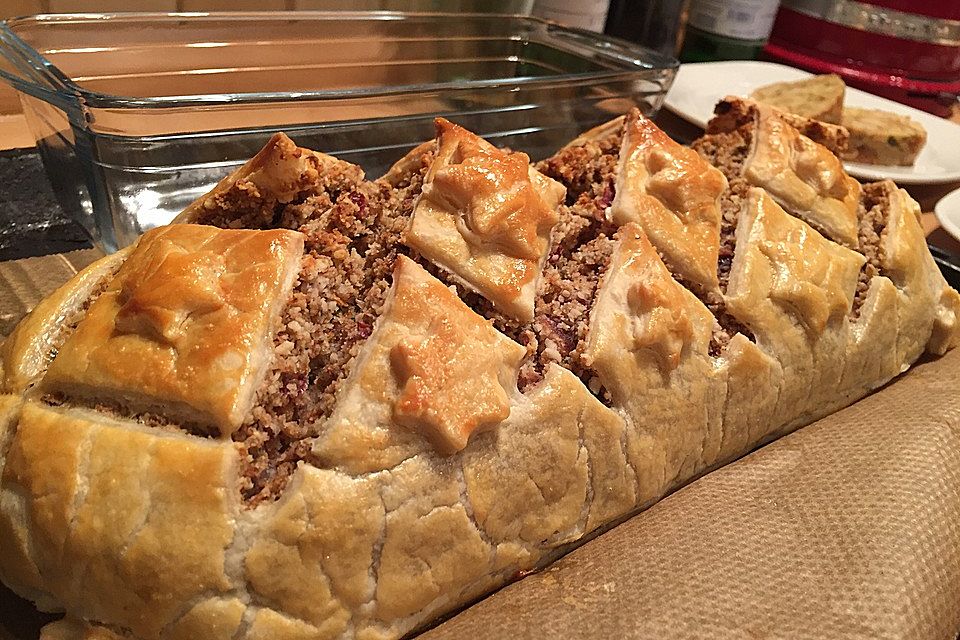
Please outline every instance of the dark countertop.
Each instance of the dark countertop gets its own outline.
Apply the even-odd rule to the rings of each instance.
[[[63,252],[91,247],[92,243],[82,228],[65,214],[53,192],[38,153],[35,149],[0,150],[0,260],[8,260]]]

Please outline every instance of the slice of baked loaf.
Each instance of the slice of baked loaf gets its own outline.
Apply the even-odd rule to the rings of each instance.
[[[746,124],[757,123],[761,117],[769,122],[775,119],[783,122],[814,142],[825,147],[835,155],[841,155],[846,152],[849,141],[849,133],[844,127],[786,112],[755,101],[732,96],[727,96],[715,105],[714,116],[708,123],[706,134],[730,133],[738,130]]]
[[[846,174],[837,156],[847,147],[847,131],[841,127],[782,112],[757,102],[729,97],[716,104],[715,116],[708,125],[706,135],[693,143],[693,148],[724,173],[733,192],[742,199],[750,187],[764,188],[788,213],[804,220],[828,238],[853,249],[857,247],[857,206],[860,190],[858,182]]]
[[[826,74],[795,81],[775,83],[761,87],[752,92],[750,98],[769,105],[786,112],[830,123],[840,124],[841,120],[845,90],[845,85],[842,79],[834,74]]]
[[[847,150],[843,157],[848,160],[870,164],[893,166],[908,166],[913,164],[925,144],[927,135],[925,130],[920,124],[906,116],[880,110],[849,107],[843,110],[842,125],[849,130],[850,137]]]

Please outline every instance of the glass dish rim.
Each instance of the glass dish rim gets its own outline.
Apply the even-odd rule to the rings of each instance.
[[[131,109],[155,109],[221,105],[238,106],[254,104],[359,99],[426,93],[447,92],[481,88],[493,89],[505,86],[526,87],[589,80],[605,81],[629,78],[639,72],[675,70],[680,65],[676,59],[625,40],[558,24],[538,17],[505,13],[404,12],[395,11],[235,11],[231,12],[125,12],[42,14],[9,18],[0,22],[0,44],[12,45],[34,73],[45,79],[48,87],[34,80],[6,77],[11,81],[34,88],[45,94],[48,101],[52,93],[69,102],[79,101],[88,108]],[[457,19],[507,19],[537,25],[557,42],[557,34],[570,38],[576,44],[602,56],[604,60],[622,66],[608,71],[567,72],[548,76],[530,76],[441,82],[383,87],[287,92],[242,92],[172,96],[133,97],[112,95],[83,88],[14,32],[13,28],[23,23],[85,23],[140,20],[154,21],[158,23],[191,20],[203,21],[248,20],[320,21],[354,19],[397,21],[411,18]],[[6,71],[0,70],[0,77],[10,76]]]

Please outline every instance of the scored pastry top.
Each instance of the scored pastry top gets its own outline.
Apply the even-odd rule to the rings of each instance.
[[[924,350],[939,352],[957,343],[960,296],[946,285],[926,249],[914,202],[892,184],[864,185],[863,254],[838,244],[745,179],[741,171],[755,141],[755,120],[716,140],[725,177],[720,260],[716,263],[716,196],[724,181],[634,114],[624,142],[617,229],[605,219],[620,143],[606,125],[579,139],[583,147],[541,165],[569,184],[577,204],[554,210],[564,190],[528,168],[526,156],[500,150],[441,120],[440,140],[409,155],[382,181],[330,189],[344,174],[311,177],[313,157],[279,139],[240,176],[213,193],[204,226],[181,224],[149,231],[129,253],[82,275],[48,301],[0,353],[7,395],[0,395],[0,575],[7,585],[78,622],[139,638],[399,638],[551,558],[708,470],[864,394],[901,372]],[[867,301],[853,312],[868,275]],[[301,230],[235,230],[246,225]],[[292,197],[294,184],[313,185]]]
[[[411,259],[401,256],[394,267],[392,288],[383,313],[357,360],[355,370],[345,384],[338,407],[328,423],[327,430],[336,439],[361,442],[341,457],[367,456],[377,444],[364,426],[392,422],[422,435],[441,453],[448,454],[464,449],[472,433],[498,424],[509,416],[520,362],[526,350],[496,330],[493,326],[459,299],[455,293]],[[365,433],[362,437],[353,433],[357,428]]]
[[[395,286],[390,313],[384,321],[404,326],[404,334],[389,352],[391,368],[399,390],[393,405],[393,417],[399,424],[421,430],[445,452],[463,449],[473,431],[501,422],[510,415],[510,402],[506,388],[515,387],[516,371],[523,350],[492,327],[489,323],[460,301],[453,293],[411,260],[401,257],[394,272]],[[424,309],[431,309],[430,320],[424,323]]]
[[[753,188],[749,192],[740,215],[737,231],[737,247],[727,292],[727,305],[738,318],[752,328],[770,327],[769,317],[772,305],[793,318],[813,340],[823,333],[830,321],[844,318],[850,312],[860,269],[864,262],[864,256],[828,240],[804,222],[789,215],[764,190]]]
[[[635,108],[627,115],[621,148],[615,197],[610,210],[611,221],[618,226],[636,221],[673,270],[683,279],[702,291],[719,291],[717,268],[720,238],[720,197],[728,184],[720,171],[713,167],[696,152],[673,141]]]
[[[586,356],[595,367],[609,378],[609,384],[616,389],[618,379],[631,380],[636,377],[636,365],[625,353],[641,359],[651,356],[657,368],[666,374],[678,368],[683,360],[694,352],[705,353],[714,322],[712,315],[691,293],[674,280],[638,223],[628,223],[617,232],[617,245],[604,278],[591,321],[590,338]]]
[[[405,243],[489,300],[505,314],[523,320],[532,320],[536,285],[549,248],[550,231],[558,221],[557,207],[564,197],[565,187],[532,169],[526,154],[501,150],[466,130],[443,119],[437,119],[438,146],[436,155],[426,175],[422,192],[404,237]]]
[[[171,419],[216,428],[222,436],[231,434],[242,422],[253,403],[255,389],[271,357],[272,327],[299,271],[303,249],[303,236],[293,231],[222,230],[198,225],[173,225],[148,231],[62,348],[43,381],[43,391],[115,404],[135,412],[155,411]]]
[[[764,188],[783,207],[792,214],[805,220],[833,240],[855,250],[858,245],[858,205],[861,191],[859,183],[845,172],[841,162],[831,149],[803,134],[808,131],[815,134],[830,125],[807,126],[797,117],[790,118],[767,106],[738,100],[743,111],[753,116],[752,141],[752,152],[745,162],[744,177],[753,186]],[[828,131],[816,136],[828,143]],[[835,137],[843,138],[841,130]]]

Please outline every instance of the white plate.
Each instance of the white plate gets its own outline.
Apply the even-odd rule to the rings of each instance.
[[[939,200],[935,206],[934,211],[935,215],[941,226],[952,236],[956,239],[960,241],[960,188],[951,192]]]
[[[712,116],[714,106],[718,100],[728,95],[748,96],[756,88],[776,82],[796,80],[811,76],[808,72],[775,63],[752,61],[731,61],[687,64],[681,65],[673,84],[665,99],[664,107],[702,128]],[[912,167],[891,167],[848,162],[844,165],[850,174],[860,179],[877,180],[889,178],[903,184],[927,184],[960,181],[960,125],[902,104],[862,91],[847,87],[845,105],[885,110],[908,116],[918,122],[927,130],[928,141]]]

